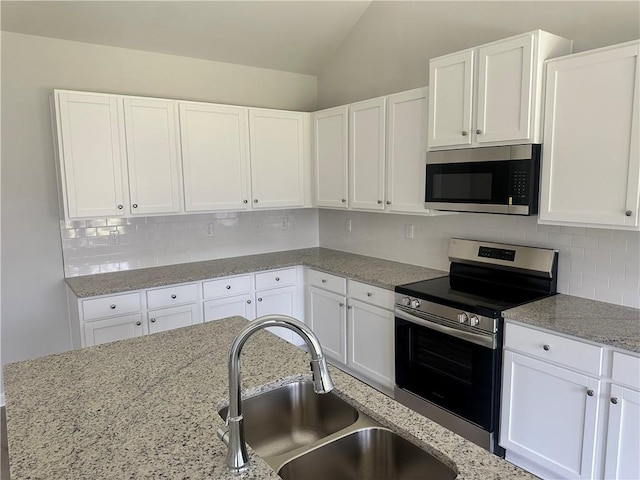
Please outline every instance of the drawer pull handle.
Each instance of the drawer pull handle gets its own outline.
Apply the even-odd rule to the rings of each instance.
[[[325,279],[320,280],[323,282],[321,283],[327,283],[327,280]]]
[[[369,297],[373,296],[373,293],[371,292],[367,292],[367,296]]]
[[[110,307],[111,310],[116,309],[116,305],[115,304],[111,304]]]
[[[616,397],[611,397],[611,399],[610,400],[612,404],[617,404],[618,402],[618,398]]]
[[[246,204],[248,203],[248,200],[245,199],[244,201],[243,199],[243,203]]]
[[[546,344],[543,347],[543,348],[545,351],[549,351],[550,349],[550,345]]]
[[[171,297],[172,299],[176,299],[177,297],[177,295],[176,294],[172,294]]]
[[[251,304],[252,303],[251,300],[247,300],[246,302],[247,304]]]
[[[280,281],[280,277],[275,277],[275,281]]]
[[[632,216],[632,211],[630,210],[626,210],[625,213],[625,215],[629,217]]]
[[[226,285],[226,289],[228,290],[231,289],[231,285]]]
[[[134,324],[137,326],[141,326],[141,321],[138,321]]]
[[[461,134],[463,136],[467,136],[468,134],[468,132],[466,131],[462,131]]]
[[[257,298],[258,302],[262,302],[262,298],[258,298],[258,300]]]
[[[339,306],[342,307],[345,305],[343,302],[339,302]]]
[[[587,391],[587,395],[591,397],[594,396],[594,391],[592,389],[588,389]]]
[[[351,305],[347,305],[347,309],[350,309],[348,310],[352,309],[352,306]]]
[[[138,206],[135,202],[132,206],[134,208],[138,208]]]
[[[155,323],[156,321],[156,319],[155,318],[151,318],[150,321],[151,323]]]

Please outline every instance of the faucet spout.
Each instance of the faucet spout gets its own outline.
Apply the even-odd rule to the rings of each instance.
[[[315,393],[327,393],[333,389],[333,382],[330,376],[325,358],[319,341],[311,329],[303,323],[291,317],[280,315],[266,315],[251,322],[239,332],[230,348],[228,368],[229,376],[229,406],[226,423],[228,428],[227,432],[221,432],[220,437],[228,444],[227,461],[228,467],[234,470],[240,470],[245,468],[249,461],[244,438],[244,430],[241,406],[241,385],[240,356],[243,346],[251,335],[260,330],[269,327],[283,327],[291,330],[300,335],[308,347],[311,357],[311,368]]]

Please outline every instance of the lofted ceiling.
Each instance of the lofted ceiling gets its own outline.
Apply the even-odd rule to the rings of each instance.
[[[5,31],[168,54],[316,75],[322,66],[333,54],[369,6],[371,1],[234,1],[4,1],[0,3],[1,29]]]

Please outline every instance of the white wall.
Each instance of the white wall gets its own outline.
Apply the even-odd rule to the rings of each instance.
[[[319,210],[320,246],[412,264],[445,270],[449,269],[448,255],[449,240],[453,237],[554,248],[559,250],[558,290],[562,293],[612,303],[640,308],[640,232],[537,225],[537,216],[525,217],[483,214],[456,214],[433,217],[374,213]],[[405,239],[405,227],[408,223],[414,225],[414,239]],[[347,219],[352,221],[352,231],[348,232],[344,226]]]
[[[542,29],[573,40],[576,52],[636,39],[640,37],[640,2],[634,1],[534,1],[375,1],[369,7],[329,61],[322,68],[318,76],[318,102],[320,109],[428,85],[428,60],[432,58],[536,29]]]
[[[2,248],[1,280],[2,364],[71,349],[64,281],[60,228],[49,103],[49,96],[54,88],[71,89],[185,99],[306,111],[313,110],[316,104],[316,77],[222,63],[3,32],[1,42],[2,176],[1,180]]]

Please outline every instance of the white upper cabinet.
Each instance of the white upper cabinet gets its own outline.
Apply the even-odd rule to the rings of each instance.
[[[305,170],[308,157],[305,139],[308,135],[308,122],[309,114],[294,112],[255,109],[249,109],[250,153],[252,195],[253,208],[274,208],[304,206],[306,193],[305,189],[306,177]]]
[[[387,144],[386,167],[386,192],[385,209],[391,211],[424,213],[425,179],[427,103],[427,87],[391,95],[387,99]]]
[[[60,92],[55,96],[58,130],[58,140],[61,174],[64,218],[75,218],[105,216],[116,216],[124,214],[124,195],[123,175],[126,171],[126,161],[124,157],[121,102],[117,96],[68,92]]]
[[[248,151],[248,117],[247,108],[209,104],[181,102],[179,106],[180,116],[180,132],[182,144],[185,208],[187,212],[223,210],[249,209],[250,191],[250,171]]]
[[[180,190],[179,159],[177,147],[176,106],[175,101],[138,98],[123,98],[130,199],[131,214],[147,214],[176,213],[180,211]]]
[[[544,60],[571,53],[572,41],[538,30],[496,42],[430,60],[430,83],[428,144],[430,150],[502,144],[537,143],[541,141],[541,119],[542,73]]]
[[[640,186],[640,154],[639,139],[640,81],[639,54],[640,42],[634,41],[625,44],[573,55],[547,63],[547,74],[542,172],[539,223],[639,230]]]
[[[349,159],[350,207],[355,208],[373,210],[384,210],[385,176],[386,98],[382,97],[351,104],[349,108],[349,128],[350,134]]]
[[[316,112],[312,114],[313,153],[314,163],[314,202],[317,207],[348,208],[348,106],[342,106]]]

